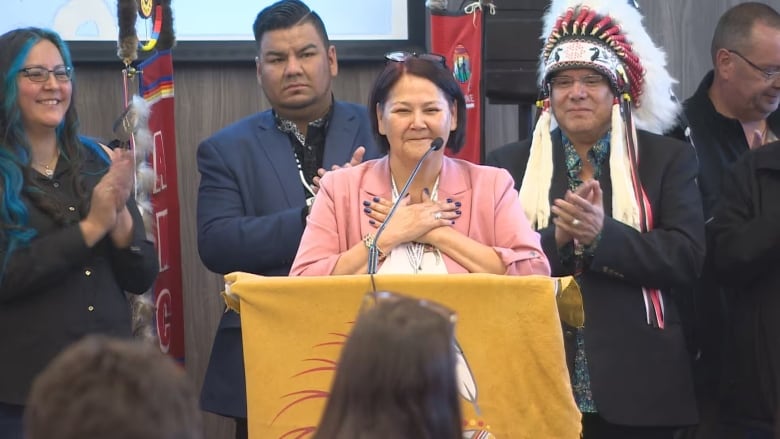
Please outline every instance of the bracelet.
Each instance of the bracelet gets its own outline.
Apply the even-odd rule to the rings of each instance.
[[[374,247],[375,238],[375,234],[366,234],[363,238],[363,242],[365,246],[370,252],[373,245]],[[383,261],[387,256],[383,250],[377,245],[375,247],[377,252],[378,260]]]
[[[315,196],[311,196],[306,199],[307,214],[310,214],[311,212],[312,207],[315,200]]]

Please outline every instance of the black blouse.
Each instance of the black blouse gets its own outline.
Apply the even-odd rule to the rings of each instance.
[[[131,337],[131,314],[125,291],[140,294],[150,288],[158,272],[157,255],[152,242],[147,239],[140,213],[133,199],[128,199],[127,206],[133,220],[133,236],[129,247],[122,249],[115,248],[108,235],[91,248],[87,247],[78,224],[88,210],[80,207],[81,200],[73,189],[74,173],[66,166],[67,160],[61,156],[52,179],[36,175],[36,181],[45,195],[56,201],[58,213],[64,220],[57,221],[34,205],[25,193],[21,196],[29,212],[29,225],[38,232],[28,246],[16,249],[7,260],[0,283],[0,403],[23,404],[34,378],[56,354],[69,344],[89,333],[101,333],[123,337]],[[83,148],[82,178],[88,200],[94,187],[108,169],[108,165],[91,150]],[[0,252],[0,261],[5,260],[5,247]]]

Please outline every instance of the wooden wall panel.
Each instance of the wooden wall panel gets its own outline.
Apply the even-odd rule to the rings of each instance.
[[[180,189],[186,352],[187,372],[196,386],[200,387],[210,352],[210,348],[222,307],[219,292],[222,288],[221,277],[207,271],[201,263],[197,254],[195,217],[197,189],[199,179],[195,156],[198,143],[215,131],[240,118],[269,107],[256,82],[253,62],[220,65],[183,64],[175,66],[178,179]],[[709,43],[715,23],[721,13],[739,1],[735,0],[686,0],[662,1],[640,0],[651,35],[666,48],[671,72],[680,82],[677,92],[681,99],[688,97],[695,89],[702,75],[710,68]],[[77,65],[77,104],[84,134],[110,139],[112,123],[122,110],[121,68],[118,63],[113,65]],[[526,136],[529,107],[487,104],[485,112],[486,147],[490,149]],[[372,64],[342,64],[334,88],[336,98],[365,104],[372,82],[383,63]],[[233,426],[218,416],[206,415],[205,437],[212,439],[227,439],[232,437]]]
[[[739,0],[681,0],[667,1],[638,0],[645,17],[645,25],[655,42],[665,48],[670,74],[679,81],[675,91],[682,102],[693,94],[704,74],[712,68],[710,46],[713,33],[719,17],[728,9],[743,2]],[[780,8],[779,0],[762,0],[776,8]]]

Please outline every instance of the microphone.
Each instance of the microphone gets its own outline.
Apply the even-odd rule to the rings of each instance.
[[[384,222],[380,226],[375,234],[374,239],[368,251],[368,274],[373,276],[376,272],[378,263],[378,249],[377,245],[379,238],[407,193],[411,183],[416,176],[423,163],[432,152],[440,150],[444,145],[444,140],[440,137],[436,137],[432,142],[429,148],[420,159],[410,175],[387,215]]]

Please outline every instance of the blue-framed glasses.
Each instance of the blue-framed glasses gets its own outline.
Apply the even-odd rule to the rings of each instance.
[[[780,77],[780,69],[775,69],[771,70],[765,69],[760,67],[736,50],[726,49],[727,51],[736,55],[744,61],[751,67],[757,71],[762,74],[762,75],[766,81],[771,81],[779,77]]]

